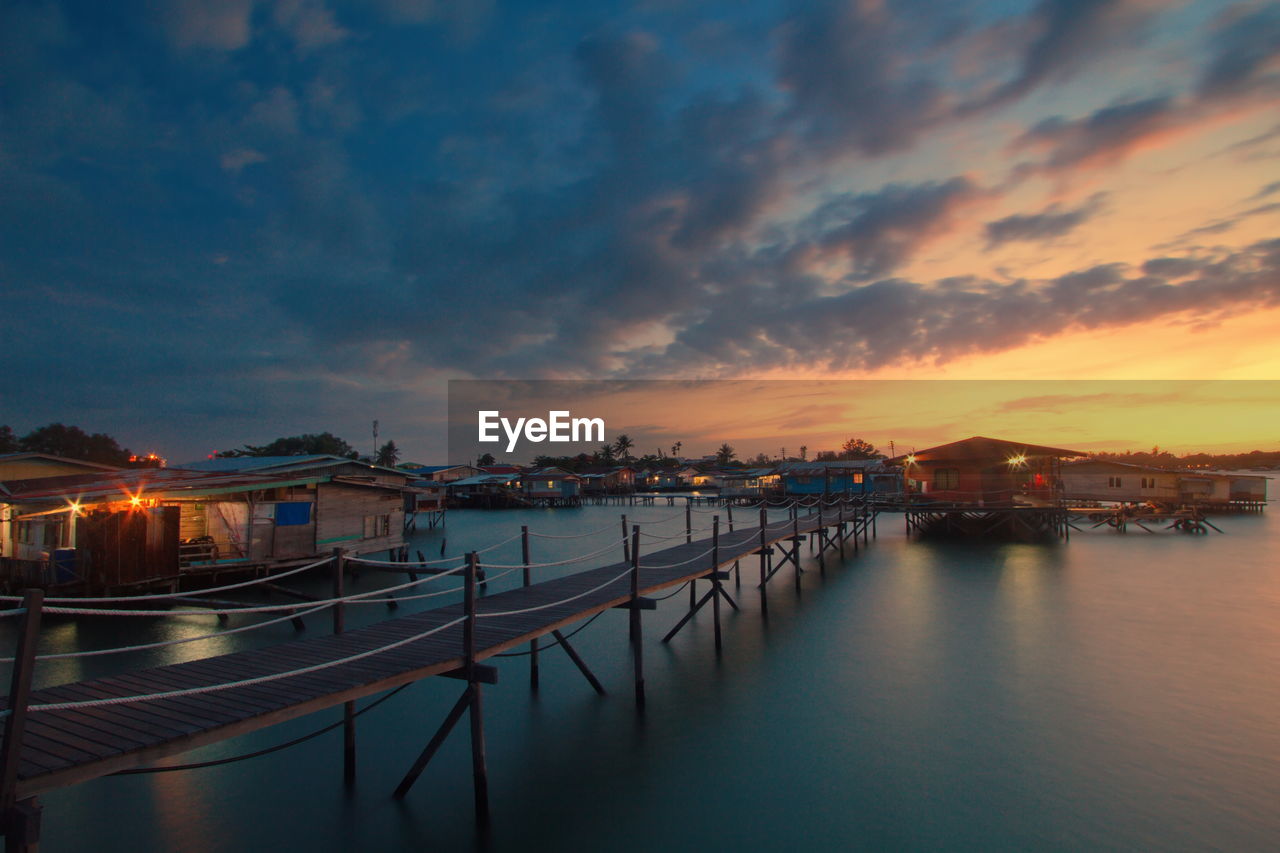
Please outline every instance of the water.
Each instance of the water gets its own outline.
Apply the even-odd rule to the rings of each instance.
[[[725,611],[725,652],[714,655],[709,611],[699,615],[668,647],[657,640],[682,614],[688,598],[680,594],[644,615],[648,712],[639,717],[632,703],[625,611],[609,611],[572,640],[611,693],[598,698],[558,648],[543,653],[541,692],[529,693],[526,658],[500,660],[501,679],[484,693],[495,850],[769,850],[786,848],[1262,850],[1280,847],[1280,597],[1280,515],[1274,505],[1267,515],[1214,518],[1227,535],[1076,533],[1067,545],[956,545],[905,540],[899,516],[883,516],[872,546],[820,576],[810,559],[798,594],[787,569],[771,584],[767,621],[749,581],[734,593],[744,612]],[[98,780],[45,795],[45,850],[319,851],[484,848],[473,830],[469,749],[465,726],[460,726],[404,802],[389,794],[460,692],[459,682],[429,678],[359,719],[359,784],[343,789],[339,732],[267,757],[207,770]],[[413,545],[434,558],[445,535],[450,554],[493,542],[524,525],[559,536],[617,524],[621,511],[640,521],[677,514],[671,507],[569,510],[451,513],[445,531],[420,532]],[[266,747],[338,719],[333,710],[183,756],[183,760],[208,759]],[[100,646],[121,640],[114,624],[62,622],[51,634],[48,647]],[[129,642],[209,631],[212,619],[158,620],[128,633]],[[535,540],[535,561],[608,546],[611,530],[583,540]],[[219,651],[293,638],[287,624],[218,641]],[[111,662],[45,667],[48,682],[110,670]],[[518,562],[518,542],[486,555],[489,562]],[[379,605],[350,616],[356,623],[387,616]],[[181,656],[207,655],[207,643],[177,647]],[[361,591],[386,580],[367,574],[354,584]],[[654,529],[670,534],[683,529],[682,517]],[[314,616],[308,633],[326,631],[327,618]],[[744,582],[759,571],[754,559],[743,562]]]

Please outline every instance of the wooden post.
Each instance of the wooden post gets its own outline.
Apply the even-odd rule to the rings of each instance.
[[[36,649],[40,627],[44,594],[41,589],[30,589],[23,592],[22,606],[24,610],[19,627],[15,650],[9,695],[9,711],[4,721],[4,739],[0,749],[0,814],[7,847],[13,845],[14,849],[30,849],[30,840],[23,842],[21,835],[24,829],[16,795],[17,781],[36,659]],[[38,841],[38,814],[34,825]]]
[[[717,653],[722,649],[720,617],[720,608],[721,586],[719,574],[719,515],[713,516],[711,575],[713,587],[713,610],[715,645]]]
[[[824,522],[824,513],[825,493],[824,498],[818,503],[817,518],[817,527],[815,532],[817,537],[819,570],[821,575],[825,575],[825,560],[826,540]]]
[[[626,514],[621,514],[621,526],[623,549],[624,563],[630,563],[631,559],[628,541],[629,534]]]
[[[740,589],[741,583],[741,574],[740,561],[735,559],[734,566],[735,587]],[[734,507],[730,501],[726,506],[728,526],[728,530],[731,534],[734,530],[732,509]]]
[[[685,515],[686,525],[686,544],[692,543],[692,506],[691,499],[686,498],[686,511]],[[696,587],[696,579],[690,579],[689,584],[689,593],[690,609],[696,607],[697,600]]]
[[[527,587],[531,585],[530,558],[530,537],[528,525],[521,526],[522,544],[523,586]],[[533,691],[537,691],[539,687],[539,638],[533,638],[530,644],[530,686]]]
[[[800,543],[801,539],[798,529],[798,505],[792,517],[793,528],[792,549],[794,568],[794,581],[796,590],[799,590],[801,586],[800,549]]]
[[[762,506],[759,513],[760,527],[759,536],[760,578],[761,602],[762,612],[767,613],[767,595],[768,563],[766,530],[767,524],[767,508]]]
[[[348,701],[343,705],[343,765],[344,783],[349,785],[354,783],[356,775],[355,710],[355,701]],[[333,551],[332,564],[332,598],[339,599],[344,598],[345,576],[345,552],[339,547],[335,547]],[[332,607],[333,633],[337,635],[343,634],[345,627],[345,609],[343,601],[335,601]]]
[[[639,588],[639,535],[640,529],[638,524],[632,527],[631,544],[631,590],[630,637],[633,648],[633,654],[635,689],[636,708],[643,709],[645,705],[642,644],[642,633]]]
[[[465,579],[464,594],[464,610],[467,617],[463,624],[464,670],[470,693],[470,720],[475,808],[477,825],[488,827],[490,820],[487,780],[487,762],[483,726],[481,685],[476,681],[476,623],[477,617],[476,588],[477,576],[479,572],[478,553],[473,551],[468,554],[468,566]]]

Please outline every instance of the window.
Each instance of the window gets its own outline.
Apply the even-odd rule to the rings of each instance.
[[[1143,477],[1141,480],[1141,489],[1155,489],[1155,478],[1150,478]]]
[[[863,484],[863,472],[854,472],[852,475],[852,482],[855,484]]]
[[[934,471],[934,475],[933,488],[939,490],[951,490],[959,488],[959,470],[952,468],[939,468]]]
[[[1118,476],[1108,477],[1108,486],[1112,488],[1122,488],[1122,478]]]
[[[363,539],[379,538],[390,534],[390,514],[380,514],[378,515],[368,515],[364,517],[364,526]]]

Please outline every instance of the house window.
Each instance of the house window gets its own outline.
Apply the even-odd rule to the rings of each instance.
[[[852,474],[852,482],[855,484],[863,484],[863,472],[856,472]]]
[[[547,488],[552,488],[555,482],[551,481],[547,481],[546,484]]]
[[[1143,477],[1141,480],[1141,489],[1148,489],[1155,488],[1155,479]]]
[[[363,538],[368,539],[377,538],[389,535],[391,527],[390,522],[391,517],[390,514],[381,514],[377,515],[366,515],[364,518],[364,527]]]
[[[1112,488],[1122,488],[1122,478],[1118,476],[1108,477],[1108,486]]]
[[[953,490],[959,488],[959,470],[952,468],[939,468],[934,471],[934,477],[933,488],[936,490]]]

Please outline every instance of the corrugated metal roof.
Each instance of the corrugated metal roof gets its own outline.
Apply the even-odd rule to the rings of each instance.
[[[282,469],[290,469],[332,467],[349,464],[359,465],[372,471],[380,471],[407,477],[413,476],[412,472],[370,464],[356,459],[332,455],[313,455],[256,457],[223,457],[191,463],[180,467],[189,470],[219,472],[229,472],[278,471]]]
[[[173,468],[158,469],[128,469],[106,474],[82,474],[6,482],[6,487],[10,492],[9,501],[15,503],[78,501],[122,500],[139,494],[154,498],[190,497],[211,494],[250,491],[319,482],[326,478],[193,471]]]

